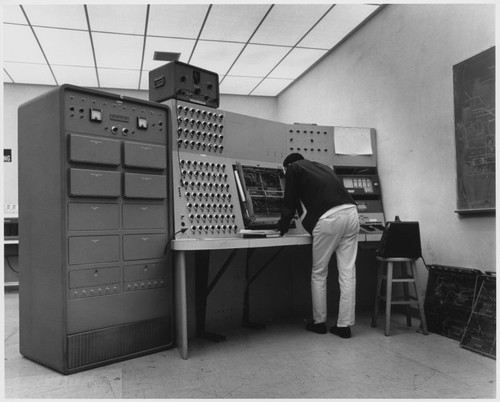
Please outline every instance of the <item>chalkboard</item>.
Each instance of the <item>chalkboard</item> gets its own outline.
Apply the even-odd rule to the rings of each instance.
[[[453,66],[454,98],[455,131],[457,166],[457,213],[490,212],[495,212],[495,46],[469,59]]]

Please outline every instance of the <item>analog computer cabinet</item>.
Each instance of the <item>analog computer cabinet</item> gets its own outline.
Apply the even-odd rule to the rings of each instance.
[[[64,85],[20,106],[18,113],[19,131],[20,267],[20,351],[25,357],[63,373],[67,374],[173,347],[173,305],[170,254],[167,243],[172,233],[168,202],[171,197],[169,187],[169,109],[165,105],[68,85]]]

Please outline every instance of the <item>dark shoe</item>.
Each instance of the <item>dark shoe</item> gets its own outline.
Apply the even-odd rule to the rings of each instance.
[[[319,334],[325,334],[327,333],[327,329],[326,322],[321,323],[317,323],[311,322],[306,325],[306,329],[309,331]]]
[[[350,327],[337,327],[336,325],[330,328],[330,332],[343,338],[350,338],[351,336],[351,332]]]

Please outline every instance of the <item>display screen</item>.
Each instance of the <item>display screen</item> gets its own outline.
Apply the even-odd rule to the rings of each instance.
[[[255,215],[280,215],[281,201],[283,196],[283,192],[280,179],[283,173],[280,169],[242,166],[243,174],[246,187],[251,199],[253,209]]]

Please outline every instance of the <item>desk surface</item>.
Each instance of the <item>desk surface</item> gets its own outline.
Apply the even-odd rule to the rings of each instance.
[[[198,239],[187,239],[171,240],[171,249],[178,251],[201,250],[226,249],[249,248],[275,247],[298,245],[307,245],[312,243],[311,235],[300,235],[264,238],[230,238]]]

